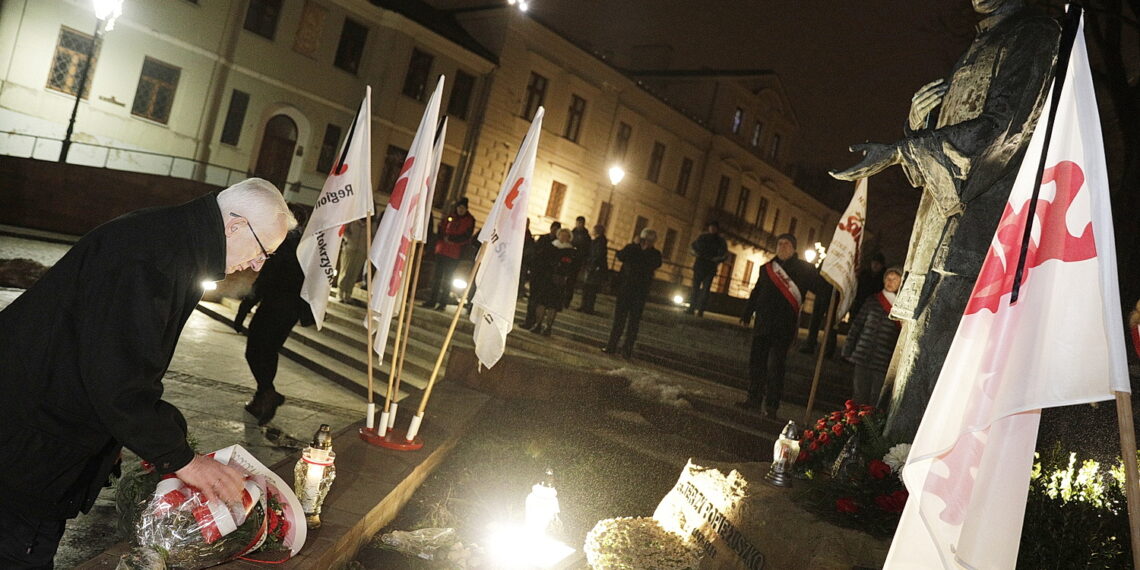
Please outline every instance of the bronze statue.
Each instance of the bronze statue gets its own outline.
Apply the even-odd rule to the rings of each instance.
[[[890,316],[904,322],[887,380],[893,387],[886,430],[889,437],[910,441],[915,435],[1014,181],[1048,87],[1059,37],[1058,23],[1025,6],[1024,0],[971,0],[981,18],[975,39],[946,78],[926,84],[914,96],[903,139],[892,144],[868,143],[852,145],[851,150],[864,152],[864,159],[852,168],[830,174],[841,180],[854,180],[875,174],[896,163],[902,166],[911,184],[923,189],[904,267],[904,280]]]

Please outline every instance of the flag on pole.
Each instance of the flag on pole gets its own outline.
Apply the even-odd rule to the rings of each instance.
[[[540,106],[521,145],[517,156],[501,188],[487,220],[478,237],[482,247],[489,248],[483,255],[483,259],[475,278],[476,290],[470,319],[475,324],[474,335],[475,352],[480,363],[489,368],[500,359],[505,349],[506,336],[512,330],[516,305],[529,198],[544,109]]]
[[[373,318],[378,322],[373,346],[382,362],[392,318],[399,312],[401,286],[408,270],[410,246],[414,238],[414,229],[422,220],[422,201],[434,163],[433,144],[444,78],[440,76],[437,86],[428,101],[407,157],[402,167],[369,252],[369,257],[375,268],[370,303]]]
[[[437,190],[436,186],[441,164],[447,129],[447,116],[440,121],[433,144],[433,154],[434,162],[428,180],[426,190],[422,195],[420,210],[422,216],[417,217],[417,223],[413,231],[415,241],[422,243],[426,241],[431,228],[432,206],[434,202],[434,196]]]
[[[857,287],[857,274],[862,252],[863,232],[866,217],[867,195],[867,178],[861,178],[856,183],[855,192],[849,205],[838,222],[826,256],[820,267],[820,273],[835,289],[839,296],[839,300],[835,314],[837,322],[849,310]]]
[[[371,90],[370,85],[338,154],[338,159],[323,186],[297,249],[297,257],[305,276],[301,294],[311,308],[318,330],[322,327],[330,290],[335,281],[343,225],[372,214],[374,209],[371,181],[371,135],[370,122]]]
[[[1113,391],[1129,392],[1103,143],[1080,19],[1069,22],[1067,38],[1076,36],[1070,53],[1063,38],[1058,63],[1060,89],[1045,106],[994,237],[912,447],[903,476],[910,494],[886,562],[886,568],[930,567],[935,559],[945,568],[1010,568],[1015,567],[1041,408],[1113,399]],[[1010,304],[1019,258],[1025,253],[1024,270],[1015,303]],[[1031,239],[1022,250],[1027,219],[1033,219]],[[1056,107],[1053,124],[1046,119]]]

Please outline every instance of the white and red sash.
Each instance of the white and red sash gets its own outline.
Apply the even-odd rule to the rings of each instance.
[[[799,314],[802,301],[802,294],[798,287],[782,267],[774,260],[765,265],[768,277],[781,293],[790,305],[794,313]]]
[[[876,294],[876,298],[880,305],[888,316],[890,315],[893,307],[893,303],[895,295],[894,293],[890,293],[888,297],[888,291],[882,290]],[[896,327],[901,330],[902,323],[897,320],[892,320]]]

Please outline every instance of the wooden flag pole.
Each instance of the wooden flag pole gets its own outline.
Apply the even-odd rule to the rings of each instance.
[[[475,261],[468,277],[467,285],[460,300],[460,304],[454,315],[444,340],[419,406],[417,412],[416,419],[421,418],[423,414],[445,357],[458,322],[462,313],[462,308],[466,303],[477,272],[482,262],[485,252],[489,248],[485,246],[480,248]],[[409,429],[409,436],[414,436],[414,431]]]
[[[393,405],[393,399],[395,394],[394,389],[396,382],[397,368],[396,364],[401,343],[401,339],[404,335],[404,323],[403,314],[397,323],[396,336],[393,343],[393,351],[389,360],[389,370],[387,391],[385,399],[385,403],[381,417],[385,420],[377,427],[377,432],[382,434],[386,430],[393,419],[389,414]],[[401,294],[406,297],[408,289],[409,283],[408,279],[403,279],[401,285]]]
[[[825,327],[823,331],[823,340],[818,346],[818,355],[808,400],[803,419],[803,426],[807,426],[811,419],[812,412],[821,374],[822,364],[826,350],[838,298],[836,290],[833,287],[828,303],[828,310],[825,322]]]
[[[1117,391],[1115,395],[1123,463],[1125,468],[1126,493],[1128,510],[1132,556],[1134,563],[1134,568],[1140,568],[1140,478],[1138,480],[1137,447],[1133,421],[1133,413],[1130,393]]]
[[[418,289],[418,284],[421,265],[425,244],[422,242],[414,242],[415,253],[413,262],[411,267],[412,275],[410,288],[406,295],[406,312],[404,316],[406,320],[407,333],[403,337],[399,352],[399,359],[397,363],[396,381],[395,388],[398,393],[402,378],[402,373],[406,355],[408,340],[410,337],[410,329],[415,307],[415,294]]]
[[[367,355],[367,409],[366,426],[372,429],[375,411],[373,375],[374,376],[372,343],[374,334],[371,304],[372,282],[372,275],[371,258],[366,259],[366,295],[367,299],[366,320],[367,339],[365,347]],[[372,216],[370,212],[366,217],[366,243],[371,244],[372,240],[371,230],[372,222]]]

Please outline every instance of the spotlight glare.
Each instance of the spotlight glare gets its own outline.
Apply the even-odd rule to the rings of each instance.
[[[672,299],[675,304],[679,305],[683,304],[684,300],[683,296],[679,294],[675,294]]]
[[[217,283],[213,281],[201,281],[201,287],[206,291],[212,291],[217,289]]]
[[[455,278],[452,282],[452,288],[459,290],[463,290],[467,288],[468,284],[465,279],[459,278]]]

